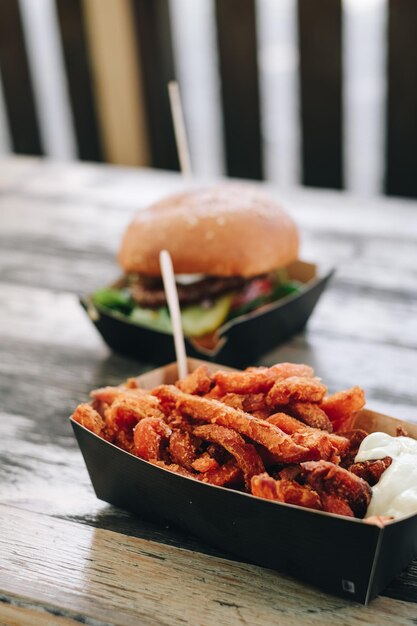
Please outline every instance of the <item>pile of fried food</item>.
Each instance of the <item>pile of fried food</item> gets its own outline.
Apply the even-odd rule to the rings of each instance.
[[[392,459],[354,463],[360,443],[367,434],[364,430],[352,429],[353,421],[365,404],[364,391],[357,387],[328,396],[326,387],[308,365],[282,363],[269,367],[255,367],[240,371],[219,371],[212,373],[203,365],[174,385],[161,385],[150,390],[140,389],[135,378],[117,387],[105,387],[91,392],[92,403],[79,405],[72,416],[74,420],[101,437],[134,455],[166,469],[209,484],[228,487],[247,492],[259,497],[358,518],[364,518],[371,498],[371,486],[377,482]]]

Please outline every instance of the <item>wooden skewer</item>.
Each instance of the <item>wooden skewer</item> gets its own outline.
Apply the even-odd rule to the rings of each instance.
[[[167,250],[161,250],[159,258],[162,277],[173,329],[174,341],[179,377],[184,378],[188,372],[185,345],[182,327],[179,303],[171,256]]]
[[[181,171],[185,178],[192,180],[192,170],[184,119],[179,88],[177,81],[170,81],[168,84],[168,89],[173,120],[175,136]]]

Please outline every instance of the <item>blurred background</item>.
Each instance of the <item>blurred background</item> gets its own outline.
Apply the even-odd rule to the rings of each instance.
[[[365,195],[386,194],[417,197],[417,0],[0,0],[0,154],[44,155],[57,160],[82,160],[177,170],[178,164],[166,83],[177,78],[181,89],[194,173],[203,177],[227,176],[269,180],[283,187],[301,184],[315,187],[345,189]]]

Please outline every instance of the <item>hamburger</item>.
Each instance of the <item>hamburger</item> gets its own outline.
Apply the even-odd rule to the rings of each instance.
[[[124,278],[111,288],[100,290],[93,295],[93,302],[128,317],[130,321],[170,333],[171,325],[159,265],[159,254],[162,249],[168,250],[172,258],[181,310],[184,333],[193,338],[212,336],[224,323],[260,308],[298,290],[300,285],[288,279],[285,268],[298,259],[299,240],[297,227],[288,214],[271,198],[254,186],[242,184],[220,184],[206,188],[194,189],[168,196],[137,213],[125,232],[118,255],[118,261],[124,272]]]

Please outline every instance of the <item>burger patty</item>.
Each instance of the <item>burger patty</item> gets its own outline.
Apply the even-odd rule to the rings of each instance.
[[[177,283],[177,290],[180,304],[185,305],[195,303],[218,296],[229,291],[241,288],[248,281],[241,277],[207,277],[197,282],[186,285]],[[132,297],[139,305],[148,308],[160,308],[167,304],[165,293],[163,286],[162,280],[138,275],[131,279],[129,286]]]

